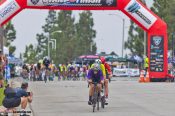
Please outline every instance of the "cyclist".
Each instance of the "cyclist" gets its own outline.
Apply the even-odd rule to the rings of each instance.
[[[44,65],[46,69],[49,69],[49,66],[51,62],[50,61],[48,57],[45,57],[43,61],[43,65]]]
[[[94,64],[94,66],[89,70],[87,78],[89,83],[89,99],[88,104],[91,105],[92,105],[92,98],[93,94],[94,84],[91,82],[97,82],[98,83],[97,86],[98,93],[100,93],[102,87],[101,83],[103,83],[104,79],[102,72],[100,69],[100,68],[99,64]]]
[[[100,57],[100,59],[105,68],[106,76],[106,77],[104,81],[105,85],[104,83],[105,87],[105,92],[106,102],[108,105],[108,90],[109,92],[108,87],[109,79],[113,78],[112,77],[112,72],[110,67],[108,63],[107,63],[105,58],[104,57]]]

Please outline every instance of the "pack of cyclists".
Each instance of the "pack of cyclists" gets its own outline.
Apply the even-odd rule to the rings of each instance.
[[[17,72],[21,72],[21,75],[19,75],[25,79],[27,79],[33,81],[43,81],[47,79],[48,80],[53,81],[56,75],[57,76],[59,81],[62,80],[86,80],[87,71],[88,71],[90,66],[88,65],[81,65],[83,66],[78,65],[74,65],[70,63],[64,64],[59,64],[59,66],[55,66],[57,65],[51,63],[48,58],[44,58],[42,62],[38,62],[37,64],[26,65],[25,63],[22,68],[23,69],[19,69],[22,70]]]

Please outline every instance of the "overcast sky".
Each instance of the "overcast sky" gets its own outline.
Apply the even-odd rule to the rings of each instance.
[[[130,21],[128,17],[119,11],[92,11],[95,25],[94,28],[97,31],[97,35],[95,39],[98,49],[97,51],[98,53],[102,51],[109,53],[113,51],[117,53],[117,54],[121,56],[122,52],[122,28],[123,26],[122,21],[123,23],[122,18],[124,18],[126,23],[125,24],[125,36],[124,40],[126,41],[128,36],[128,31],[130,23]],[[15,28],[17,32],[17,39],[12,43],[17,46],[17,49],[15,53],[16,56],[19,56],[19,53],[23,53],[25,50],[25,46],[31,44],[31,43],[36,45],[36,34],[42,32],[42,28],[41,28],[45,23],[45,18],[46,18],[48,14],[48,10],[30,10],[26,9],[28,10],[24,10],[15,16],[12,20],[15,26]],[[153,0],[146,0],[146,1],[149,7],[151,5]],[[73,13],[76,17],[79,12],[80,11],[78,11],[73,11]],[[124,55],[125,54],[129,51],[124,51]],[[108,15],[110,14],[116,14],[114,15]]]

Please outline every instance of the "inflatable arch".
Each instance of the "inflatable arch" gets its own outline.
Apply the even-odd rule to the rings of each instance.
[[[7,22],[18,13],[22,10],[25,9],[46,9],[73,10],[119,10],[123,12],[125,14],[148,33],[148,47],[147,51],[150,62],[149,61],[150,66],[149,70],[150,78],[152,79],[156,78],[160,79],[164,79],[168,77],[168,69],[167,52],[168,48],[167,39],[167,26],[165,22],[142,4],[139,0],[2,0],[0,4],[0,24],[1,26]]]

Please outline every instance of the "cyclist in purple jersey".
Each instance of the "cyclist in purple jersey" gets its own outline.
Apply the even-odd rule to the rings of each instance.
[[[100,92],[102,88],[102,83],[104,83],[104,79],[101,69],[100,71],[100,66],[98,64],[94,64],[93,68],[89,70],[87,78],[89,83],[89,99],[88,104],[91,105],[92,103],[92,99],[94,87],[94,84],[91,82],[95,82],[98,83],[97,86],[98,93],[100,93]]]

